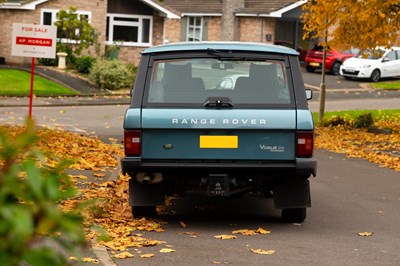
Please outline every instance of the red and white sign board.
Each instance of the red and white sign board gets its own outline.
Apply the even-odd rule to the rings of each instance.
[[[12,45],[12,56],[19,56],[41,58],[56,58],[56,44],[57,26],[48,26],[32,24],[28,24],[15,23],[13,24]]]

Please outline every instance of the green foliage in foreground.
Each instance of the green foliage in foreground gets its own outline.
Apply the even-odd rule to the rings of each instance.
[[[14,69],[0,68],[0,96],[28,96],[30,92],[30,86],[31,74],[28,72]],[[42,77],[35,75],[34,80],[33,92],[37,96],[47,96],[70,95],[77,95],[78,92],[65,87],[57,83]]]
[[[67,260],[62,253],[51,247],[44,245],[44,241],[52,243],[73,255],[77,253],[73,251],[84,243],[84,238],[81,215],[77,213],[64,212],[59,209],[58,203],[76,195],[76,191],[71,183],[70,178],[64,171],[68,165],[64,161],[52,168],[45,166],[44,157],[32,148],[33,143],[38,140],[32,121],[27,121],[26,131],[13,133],[0,131],[0,257],[1,265],[17,266],[22,265],[67,265]]]

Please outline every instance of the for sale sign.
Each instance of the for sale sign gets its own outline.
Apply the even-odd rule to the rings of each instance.
[[[48,26],[32,24],[27,24],[15,23],[13,24],[12,47],[12,55],[15,56],[33,57],[44,58],[56,58],[56,40],[57,28],[54,26]]]

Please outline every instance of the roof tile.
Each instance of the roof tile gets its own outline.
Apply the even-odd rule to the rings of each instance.
[[[165,0],[160,4],[167,8],[169,7],[181,13],[222,13],[222,0]],[[287,6],[296,2],[296,0],[245,0],[245,4],[244,8],[238,9],[237,12],[244,13],[268,13],[279,10]]]

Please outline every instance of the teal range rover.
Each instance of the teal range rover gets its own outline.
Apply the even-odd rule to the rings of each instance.
[[[122,172],[130,175],[130,202],[134,216],[155,214],[156,206],[164,203],[166,195],[178,194],[183,196],[188,192],[200,192],[207,196],[237,198],[249,193],[255,193],[273,198],[275,208],[281,209],[282,218],[289,222],[302,222],[306,217],[306,210],[311,204],[309,177],[316,175],[316,161],[313,156],[314,142],[314,123],[306,100],[311,98],[311,91],[305,91],[297,51],[285,47],[255,43],[231,42],[201,42],[168,44],[149,48],[143,51],[129,107],[124,117],[124,142],[125,156],[121,160]]]

